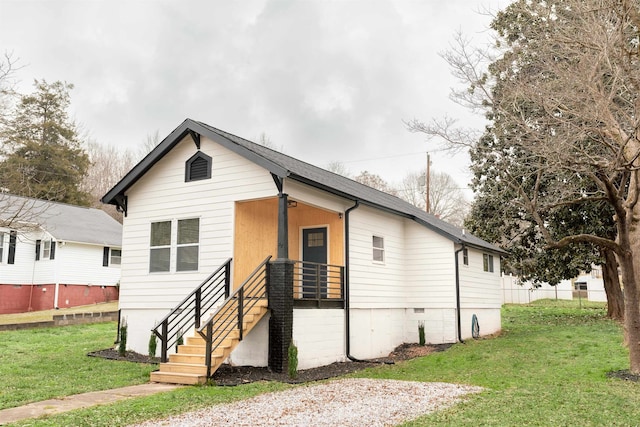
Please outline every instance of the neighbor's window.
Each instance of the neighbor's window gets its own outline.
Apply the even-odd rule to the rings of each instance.
[[[50,258],[51,248],[51,241],[49,240],[45,240],[43,243],[42,257],[43,259],[47,259]]]
[[[384,253],[384,241],[383,237],[375,236],[374,235],[372,239],[373,255],[373,261],[380,262],[384,262],[385,258]]]
[[[171,235],[171,231],[172,225],[171,221],[163,221],[161,222],[155,222],[151,223],[150,248],[150,272],[166,272],[170,271]]]
[[[110,252],[110,265],[120,265],[121,263],[121,250],[119,249],[111,249]]]
[[[4,258],[3,259],[4,251],[4,237],[5,233],[1,232],[0,233],[0,263],[2,263]]]
[[[199,245],[199,218],[193,219],[178,220],[177,235],[177,250],[176,271],[198,271]]]
[[[463,248],[463,264],[465,265],[469,265],[469,261],[468,252],[467,248]]]
[[[49,240],[36,240],[35,251],[36,261],[43,259],[49,259],[53,260],[55,257],[55,245],[56,245],[55,241]]]
[[[492,272],[494,271],[493,260],[493,255],[487,254],[483,254],[483,268],[485,272]]]

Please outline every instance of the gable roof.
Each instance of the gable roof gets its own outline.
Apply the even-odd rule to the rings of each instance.
[[[124,195],[128,189],[187,135],[191,134],[197,144],[202,135],[266,169],[278,177],[291,179],[328,192],[332,194],[411,219],[459,244],[464,244],[504,254],[503,250],[436,217],[423,211],[399,198],[383,192],[276,151],[197,121],[187,119],[161,142],[117,184],[102,198],[102,202],[124,207]]]
[[[37,226],[50,234],[55,240],[100,245],[104,246],[121,247],[122,241],[122,225],[104,211],[97,209],[12,195],[0,192],[0,220],[10,220],[16,218],[15,222],[29,226]]]

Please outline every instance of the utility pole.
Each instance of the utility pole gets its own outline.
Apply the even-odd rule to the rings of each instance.
[[[425,209],[427,213],[430,213],[430,155],[427,151],[427,162],[425,180],[426,192],[425,190],[426,198]]]

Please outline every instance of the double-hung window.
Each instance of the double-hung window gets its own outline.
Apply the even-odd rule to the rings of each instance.
[[[4,238],[5,234],[4,232],[0,232],[0,263],[2,263],[4,259]]]
[[[151,224],[150,248],[150,272],[191,271],[197,271],[199,263],[199,219],[197,218],[179,220],[155,222]],[[171,262],[173,257],[176,262]]]
[[[177,221],[177,246],[176,267],[176,271],[198,271],[199,245],[199,219],[186,219]]]
[[[483,254],[483,270],[486,272],[493,272],[494,270],[493,259],[493,255],[487,254]]]
[[[151,223],[150,252],[150,272],[170,272],[171,237],[172,221],[163,221]]]
[[[372,254],[374,262],[381,262],[381,263],[385,261],[384,244],[384,238],[379,236],[373,236],[372,241],[372,246],[373,252]]]

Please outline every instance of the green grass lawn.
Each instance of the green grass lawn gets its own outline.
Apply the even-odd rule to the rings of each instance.
[[[0,388],[0,409],[23,405],[30,402],[91,391],[100,390],[148,382],[150,372],[155,369],[155,365],[140,364],[128,362],[117,362],[86,356],[89,352],[114,346],[116,334],[116,324],[112,322],[96,324],[41,328],[16,331],[0,331],[0,377],[2,381]]]
[[[577,302],[540,301],[529,306],[506,306],[503,310],[503,332],[497,337],[457,344],[447,351],[390,366],[386,365],[356,373],[352,376],[420,381],[440,381],[478,385],[486,388],[486,392],[468,396],[466,401],[451,408],[406,424],[410,426],[430,426],[434,425],[505,426],[535,425],[544,426],[626,426],[640,425],[640,384],[606,378],[606,372],[628,368],[628,354],[624,347],[621,326],[604,318],[603,304],[584,304],[580,310]],[[72,412],[41,420],[27,420],[15,426],[53,426],[66,425],[121,426],[157,417],[162,417],[213,404],[245,398],[268,391],[283,390],[289,385],[262,382],[234,387],[189,387],[170,392]],[[103,373],[78,381],[77,388],[85,381],[89,390],[98,381],[106,381],[113,376],[123,383],[128,381],[115,362],[102,362],[107,364]],[[68,380],[61,376],[55,381],[45,381],[46,369],[42,365],[33,379],[33,388]],[[100,330],[103,325],[90,325],[85,327],[112,341],[115,328]],[[6,350],[3,345],[0,349],[0,377],[5,378],[3,364],[15,362],[3,359]],[[80,357],[74,362],[78,369],[85,370],[81,365],[96,362]],[[147,380],[132,374],[131,384]],[[35,358],[32,363],[49,364],[42,359]],[[14,385],[12,379],[4,384]]]

